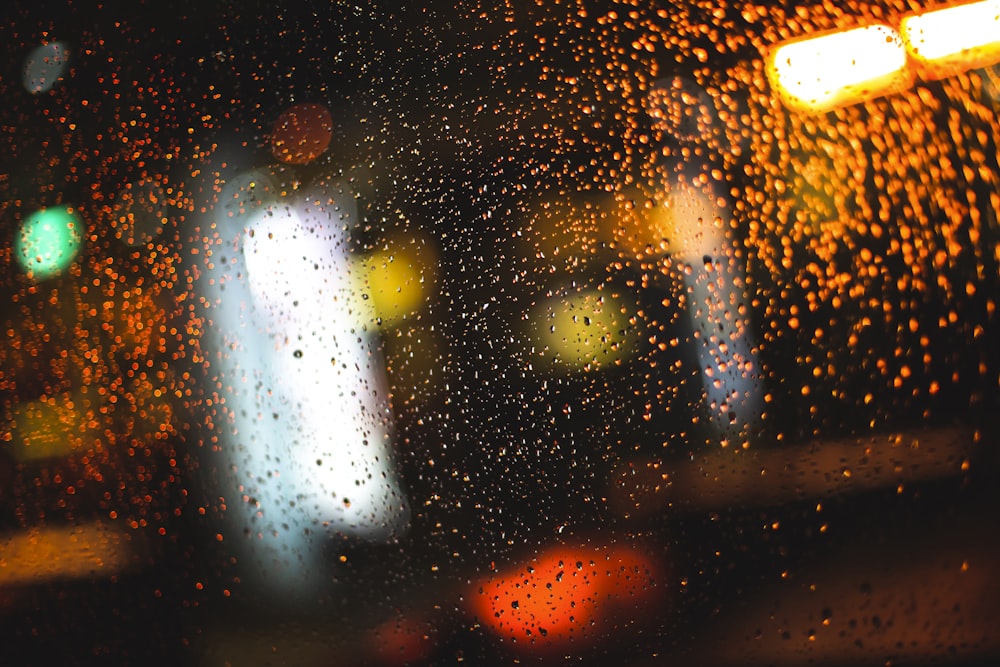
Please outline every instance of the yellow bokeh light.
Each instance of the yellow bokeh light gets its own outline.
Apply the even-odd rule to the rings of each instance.
[[[906,49],[898,32],[887,25],[876,24],[843,31],[834,32],[782,44],[769,55],[767,71],[771,84],[791,108],[820,112],[899,91],[909,86],[913,76],[907,68]]]
[[[355,272],[359,280],[358,289],[368,304],[365,316],[370,322],[384,326],[394,326],[417,312],[427,299],[435,279],[437,268],[437,258],[433,246],[420,240],[392,239],[381,249],[368,254],[357,261]]]
[[[929,79],[945,77],[975,68],[988,66],[1000,61],[1000,0],[988,0],[955,6],[905,17],[901,23],[902,38],[922,77]]]
[[[563,367],[569,370],[585,370],[619,364],[633,352],[635,343],[628,329],[628,318],[619,300],[595,290],[588,290],[565,296],[552,297],[534,307],[528,317],[529,334],[533,340],[535,352],[550,365]]]

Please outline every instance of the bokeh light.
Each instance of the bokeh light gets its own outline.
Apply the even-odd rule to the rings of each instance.
[[[384,326],[395,326],[418,311],[427,299],[433,287],[437,269],[437,254],[432,244],[424,239],[407,239],[401,237],[390,239],[383,247],[359,258],[353,268],[360,282],[359,288],[363,299],[369,301],[372,312],[364,323]]]
[[[547,549],[526,563],[495,572],[475,584],[470,602],[479,621],[495,635],[530,653],[564,652],[571,649],[584,650],[600,641],[603,634],[616,624],[635,622],[650,612],[654,602],[663,602],[665,592],[662,566],[636,546],[598,547],[590,546],[570,547],[558,546]]]
[[[959,73],[970,69],[988,66],[1000,61],[1000,0],[987,0],[948,7],[905,17],[901,24],[902,37],[910,54],[916,61],[922,78],[939,78]]]
[[[225,397],[225,460],[235,476],[229,483],[236,498],[228,521],[248,538],[239,547],[249,570],[243,574],[266,590],[290,600],[313,592],[323,569],[320,558],[326,539],[334,532],[380,541],[404,531],[409,513],[387,450],[392,424],[384,370],[376,344],[358,325],[361,298],[352,279],[345,238],[345,221],[356,217],[353,196],[324,191],[291,198],[275,196],[271,204],[256,200],[258,178],[239,177],[218,210],[220,235],[200,288],[212,304],[211,325],[202,342]]]
[[[907,58],[902,39],[897,31],[886,25],[877,24],[815,36],[779,45],[770,55],[767,72],[773,86],[790,106],[803,110],[824,111],[903,89],[911,83],[912,77],[906,66]]]
[[[329,111],[323,104],[297,104],[282,113],[275,122],[271,135],[271,146],[274,157],[283,163],[298,165],[307,164],[313,161],[326,151],[332,139],[333,121]]]
[[[39,210],[27,218],[22,225],[17,241],[16,255],[23,269],[36,280],[41,280],[60,274],[70,265],[78,253],[82,237],[82,228],[80,220],[70,206]]]
[[[531,342],[532,359],[539,358],[547,370],[563,369],[570,372],[603,368],[619,364],[634,354],[637,341],[634,333],[630,331],[629,316],[620,299],[597,290],[580,290],[568,294],[548,296],[529,311],[526,321],[527,333]]]
[[[142,536],[126,534],[121,528],[103,522],[88,522],[70,526],[37,528],[0,537],[0,587],[15,584],[35,583],[68,578],[101,576],[107,578],[122,573],[131,566],[138,555],[137,545]]]
[[[31,51],[25,60],[23,70],[23,84],[28,91],[34,94],[47,92],[53,89],[62,78],[69,64],[70,56],[69,46],[62,42],[52,42],[37,47]]]

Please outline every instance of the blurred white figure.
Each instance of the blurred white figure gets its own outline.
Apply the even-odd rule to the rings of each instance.
[[[738,437],[760,419],[762,406],[762,386],[749,331],[745,300],[745,269],[737,264],[731,243],[726,234],[726,210],[705,191],[682,181],[673,184],[663,203],[663,214],[669,218],[673,234],[669,245],[674,254],[692,269],[684,272],[684,279],[690,298],[688,313],[692,319],[704,388],[713,419],[726,439]]]
[[[381,359],[375,341],[357,325],[366,306],[356,277],[352,276],[345,243],[346,231],[356,215],[353,197],[333,186],[294,200],[276,197],[272,175],[265,172],[234,177],[223,191],[219,226],[224,242],[213,253],[209,296],[213,302],[210,337],[219,346],[210,361],[218,372],[227,415],[222,450],[228,468],[235,477],[236,493],[226,497],[228,519],[237,521],[246,539],[240,541],[245,568],[254,582],[287,594],[312,592],[328,568],[320,559],[326,538],[335,532],[371,540],[387,540],[404,530],[409,515],[392,466],[390,448],[392,425]]]

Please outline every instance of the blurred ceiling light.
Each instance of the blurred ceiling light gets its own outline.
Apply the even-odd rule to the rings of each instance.
[[[35,280],[41,280],[58,275],[70,265],[78,253],[82,237],[82,224],[72,207],[58,207],[49,209],[42,209],[29,216],[22,225],[16,243],[15,254],[23,269]]]
[[[945,77],[971,69],[988,66],[1000,61],[1000,0],[988,0],[959,5],[904,17],[901,23],[901,31],[905,46],[916,63],[922,77],[930,79]]]
[[[0,537],[0,586],[31,584],[59,579],[109,577],[119,573],[131,564],[136,548],[137,533],[127,533],[106,523],[96,522],[87,524],[57,527],[34,528]]]
[[[22,74],[23,84],[28,91],[34,94],[49,92],[61,80],[69,63],[70,55],[67,45],[61,42],[53,42],[39,46],[30,52],[25,61]]]
[[[876,24],[815,36],[778,45],[768,57],[767,73],[772,85],[790,106],[802,110],[820,112],[902,90],[912,82],[912,75],[907,68],[906,49],[898,32],[887,25]]]

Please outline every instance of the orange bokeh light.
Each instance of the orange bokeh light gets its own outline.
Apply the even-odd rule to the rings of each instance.
[[[497,636],[531,652],[565,651],[572,645],[589,646],[608,634],[620,620],[634,621],[649,615],[649,610],[663,595],[662,567],[651,556],[633,547],[565,547],[560,545],[533,558],[525,565],[515,566],[503,572],[496,572],[476,584],[471,599],[473,610],[481,623]]]
[[[333,121],[329,110],[321,104],[305,103],[290,107],[279,116],[272,129],[271,138],[272,152],[276,159],[287,164],[301,165],[310,163],[320,156],[328,147],[332,139]]]

